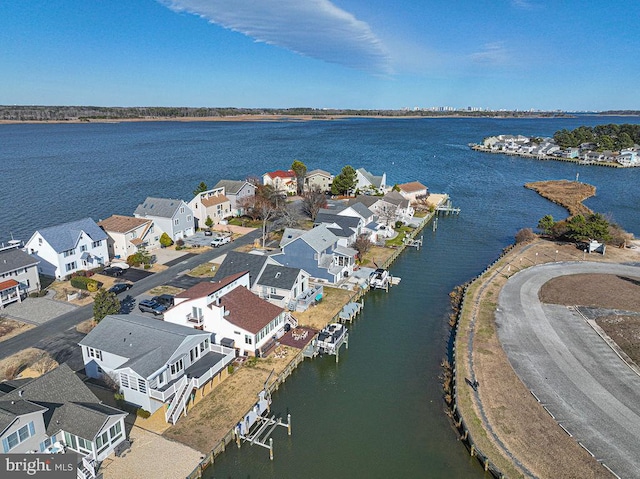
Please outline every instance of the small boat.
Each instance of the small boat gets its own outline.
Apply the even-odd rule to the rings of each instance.
[[[386,289],[390,279],[389,271],[381,268],[377,268],[371,275],[369,279],[369,283],[371,288],[378,289]]]

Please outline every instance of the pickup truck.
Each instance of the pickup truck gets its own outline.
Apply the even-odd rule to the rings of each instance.
[[[211,243],[210,243],[212,247],[216,248],[229,243],[231,242],[231,236],[219,236],[212,239]]]

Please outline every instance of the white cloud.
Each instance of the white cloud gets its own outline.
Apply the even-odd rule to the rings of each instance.
[[[470,55],[471,60],[476,63],[488,65],[503,65],[509,62],[509,52],[504,46],[502,42],[496,42],[494,43],[488,43],[482,46],[481,50]]]
[[[386,49],[368,25],[351,14],[337,7],[328,0],[157,0],[176,12],[186,12],[197,15],[211,22],[253,38],[257,41],[285,48],[302,55],[374,73],[391,73],[390,62]]]
[[[529,0],[511,0],[511,3],[513,7],[517,8],[526,9],[530,9],[535,8],[535,7],[534,3]]]

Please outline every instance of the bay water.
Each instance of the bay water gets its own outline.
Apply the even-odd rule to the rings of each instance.
[[[366,296],[364,312],[351,327],[350,346],[337,364],[332,356],[304,362],[274,396],[273,412],[292,415],[293,435],[290,439],[282,428],[274,434],[275,461],[269,461],[268,451],[257,446],[230,447],[207,473],[207,477],[275,478],[356,477],[481,477],[484,473],[460,444],[445,415],[439,378],[441,361],[446,355],[448,332],[448,291],[477,274],[507,246],[521,227],[534,227],[544,214],[564,218],[567,212],[522,186],[529,181],[576,178],[596,186],[598,194],[585,202],[593,210],[611,215],[623,228],[640,235],[640,169],[618,169],[473,152],[466,145],[500,133],[550,137],[557,129],[608,123],[640,123],[638,118],[582,116],[577,118],[537,119],[363,119],[286,123],[184,122],[27,125],[0,125],[0,242],[12,237],[27,240],[36,229],[88,216],[98,220],[115,213],[129,215],[147,195],[187,199],[201,180],[212,186],[221,178],[239,179],[277,169],[287,169],[295,158],[305,162],[309,169],[321,168],[336,174],[346,163],[379,174],[386,171],[388,184],[418,180],[435,192],[447,192],[462,210],[459,216],[440,217],[436,232],[429,225],[423,232],[425,243],[421,251],[405,251],[390,270],[403,281],[388,293],[375,291]]]

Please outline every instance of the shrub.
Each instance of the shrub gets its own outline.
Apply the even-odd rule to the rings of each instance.
[[[175,243],[176,246],[179,247],[184,247],[185,243],[183,239],[178,239]]]
[[[160,242],[161,246],[166,247],[173,245],[173,241],[165,231],[161,236],[160,238]]]
[[[142,408],[139,408],[136,410],[136,414],[137,416],[145,419],[150,417],[151,413],[148,411]]]
[[[398,220],[398,221],[395,222],[395,229],[397,229],[401,228],[404,224],[403,222]]]
[[[98,290],[101,284],[97,281],[93,279],[82,276],[73,276],[70,282],[72,287],[91,292],[94,292]]]
[[[153,266],[150,264],[145,264],[144,267],[144,269],[149,269]]]
[[[115,401],[120,402],[120,401],[124,401],[124,395],[120,393],[115,393],[114,396]]]

